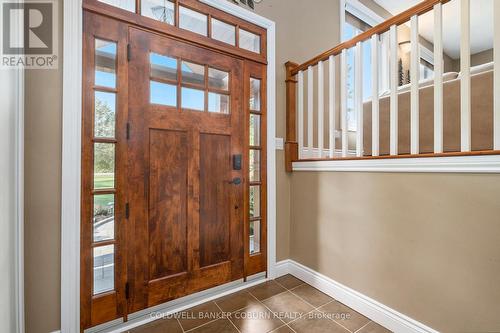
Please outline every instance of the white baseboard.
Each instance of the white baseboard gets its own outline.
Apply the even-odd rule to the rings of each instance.
[[[295,261],[288,259],[277,263],[275,271],[277,276],[281,276],[287,274],[291,274],[355,310],[390,330],[397,333],[437,333],[439,332],[425,325],[358,292],[342,284]]]

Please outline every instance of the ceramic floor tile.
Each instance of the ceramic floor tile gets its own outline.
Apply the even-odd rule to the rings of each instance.
[[[261,304],[255,304],[231,314],[231,320],[241,333],[265,333],[270,332],[278,328],[284,324],[282,321],[277,318],[274,314]]]
[[[226,296],[216,300],[215,301],[222,310],[226,312],[233,312],[242,309],[258,302],[251,294],[244,290],[240,292]]]
[[[326,313],[332,317],[330,318],[348,329],[353,332],[358,330],[365,325],[371,320],[352,309],[337,301],[335,301],[322,306],[318,310]]]
[[[197,328],[191,331],[188,332],[190,333],[238,333],[237,329],[234,326],[228,319],[221,319],[214,321]],[[169,333],[171,332],[167,331],[164,333]]]
[[[306,315],[302,318],[296,321],[290,323],[289,326],[297,333],[348,333],[350,332],[333,321],[324,316],[321,312],[315,311]]]
[[[273,281],[270,281],[263,283],[249,289],[248,291],[259,300],[263,300],[269,298],[278,294],[286,291],[286,289],[277,283]]]
[[[222,317],[222,312],[217,306],[214,302],[208,302],[195,307],[181,312],[177,314],[180,323],[185,331],[187,331],[200,326],[214,320]]]
[[[288,289],[292,289],[299,286],[300,285],[304,284],[304,282],[290,274],[287,274],[274,280],[284,287]]]
[[[304,284],[292,290],[291,292],[298,296],[307,302],[315,307],[321,306],[329,302],[333,301],[333,298],[332,298],[307,284]]]
[[[391,331],[374,322],[370,322],[370,323],[357,332],[361,333],[391,333]]]
[[[315,309],[311,305],[305,302],[290,292],[285,292],[272,297],[262,302],[282,320],[286,323],[299,318],[303,315]]]
[[[292,329],[285,325],[286,326],[281,326],[281,327],[271,332],[272,333],[294,333]]]

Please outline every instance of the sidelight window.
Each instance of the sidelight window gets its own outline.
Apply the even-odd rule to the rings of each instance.
[[[249,220],[250,254],[256,254],[260,252],[261,238],[261,226],[262,222],[261,201],[262,181],[261,162],[262,143],[261,134],[261,79],[250,78],[249,108],[250,112],[249,119],[249,179],[250,183],[249,188]]]
[[[114,194],[102,194],[98,195],[94,195],[93,206],[93,238],[94,242],[106,241],[114,239],[114,218],[115,196]]]
[[[118,86],[117,81],[117,42],[95,39],[94,97],[93,104],[93,152],[92,157],[93,161],[92,198],[92,220],[86,223],[92,223],[93,294],[95,295],[114,290],[115,232],[116,225],[115,220],[115,207],[116,179],[115,175],[116,153],[116,116],[118,108],[117,103]],[[126,5],[126,1],[110,1],[107,3]]]
[[[95,41],[95,85],[105,87],[112,88],[116,88],[116,56],[117,48],[116,43],[97,39]]]
[[[93,291],[94,295],[114,290],[114,261],[115,250],[114,245],[106,245],[108,246],[96,247],[93,250],[93,277],[94,281],[93,286]]]

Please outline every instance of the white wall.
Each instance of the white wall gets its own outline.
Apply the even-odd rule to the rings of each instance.
[[[17,71],[0,69],[0,184],[0,332],[17,332],[16,319],[16,267],[15,262],[16,252],[15,248],[17,234],[16,230],[17,224],[17,215],[16,208],[17,202],[16,183],[17,133],[18,109],[17,102],[18,98],[17,91]]]

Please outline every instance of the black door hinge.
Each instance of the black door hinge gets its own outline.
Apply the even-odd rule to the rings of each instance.
[[[130,61],[131,59],[131,45],[129,44],[127,44],[127,60]]]
[[[130,299],[130,286],[128,281],[125,286],[125,297],[126,299]]]
[[[125,215],[126,219],[128,219],[130,215],[129,203],[126,203],[125,208]]]
[[[130,123],[127,123],[126,128],[126,139],[129,140],[130,138]]]

